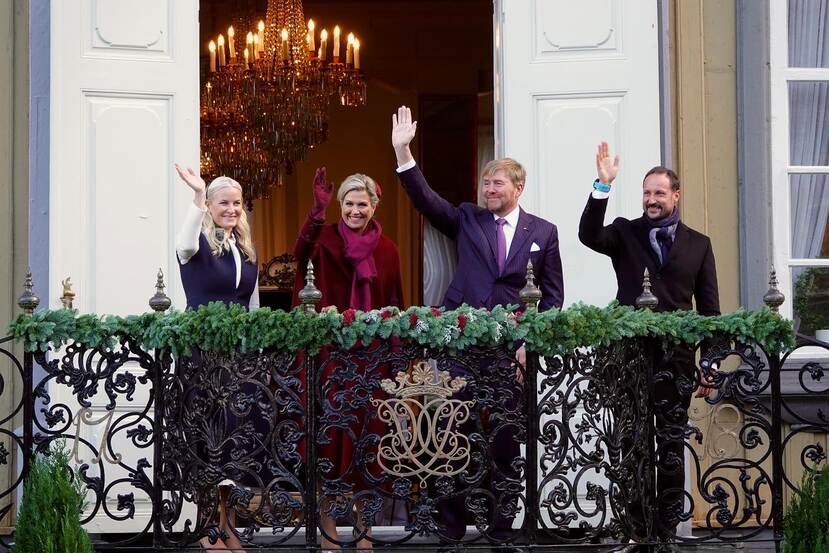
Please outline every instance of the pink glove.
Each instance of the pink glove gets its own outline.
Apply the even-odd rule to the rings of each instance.
[[[333,182],[326,182],[326,167],[321,167],[316,169],[313,184],[314,203],[310,213],[310,217],[318,221],[324,221],[327,207],[331,200],[333,195]]]

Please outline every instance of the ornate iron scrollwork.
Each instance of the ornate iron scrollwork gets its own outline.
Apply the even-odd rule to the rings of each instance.
[[[385,378],[381,383],[383,389],[395,399],[373,399],[380,419],[392,430],[379,440],[378,463],[386,473],[399,477],[419,478],[421,486],[426,487],[428,477],[453,476],[462,472],[469,465],[471,450],[468,437],[457,431],[459,425],[468,420],[474,402],[449,398],[467,385],[466,379],[459,376],[451,378],[448,371],[435,372],[426,362],[421,361],[415,365],[410,376],[404,371],[398,372],[394,381]]]
[[[259,274],[259,285],[262,287],[274,287],[279,290],[284,290],[288,291],[292,290],[294,285],[297,271],[297,260],[291,253],[286,253],[277,256],[262,264]]]

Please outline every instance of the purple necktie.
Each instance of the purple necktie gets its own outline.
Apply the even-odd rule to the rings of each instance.
[[[507,223],[507,220],[503,218],[498,218],[496,221],[497,229],[496,233],[497,239],[497,261],[499,274],[503,273],[505,267],[506,257],[506,239],[503,226]]]

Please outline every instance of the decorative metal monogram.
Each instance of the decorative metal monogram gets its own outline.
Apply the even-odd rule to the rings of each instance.
[[[107,438],[111,436],[111,429],[113,422],[114,410],[107,410],[99,419],[93,419],[94,413],[92,409],[84,407],[78,410],[74,420],[76,427],[75,434],[73,440],[72,457],[78,464],[82,464],[86,461],[80,457],[79,450],[79,444],[82,439],[82,428],[84,425],[93,426],[105,424],[104,433],[100,435],[99,442],[97,449],[97,455],[90,461],[94,464],[99,463],[102,459],[112,464],[118,465],[122,460],[122,455],[119,453],[111,454],[107,442]]]
[[[406,371],[398,371],[394,381],[385,378],[381,383],[383,389],[395,399],[372,400],[377,407],[378,417],[390,427],[391,431],[381,438],[377,460],[383,470],[396,476],[419,478],[422,486],[426,485],[427,478],[431,476],[452,476],[463,471],[470,464],[470,445],[467,436],[455,430],[468,419],[474,402],[448,398],[466,386],[466,379],[458,376],[451,378],[448,371],[435,372],[426,362],[421,361],[415,365],[410,376]]]

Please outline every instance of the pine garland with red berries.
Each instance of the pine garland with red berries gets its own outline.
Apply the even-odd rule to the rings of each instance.
[[[312,353],[329,344],[344,349],[394,337],[435,349],[461,350],[523,341],[529,350],[546,356],[561,355],[579,347],[598,347],[628,338],[652,336],[672,341],[693,344],[717,334],[727,335],[746,343],[756,343],[772,354],[794,347],[794,334],[791,323],[767,309],[752,311],[740,309],[725,315],[708,318],[693,311],[657,312],[635,309],[613,303],[604,308],[579,303],[566,309],[524,313],[511,306],[487,310],[462,306],[452,311],[430,307],[411,307],[405,310],[391,307],[365,312],[349,309],[341,313],[330,309],[311,314],[298,309],[288,312],[265,308],[248,311],[239,306],[214,302],[197,310],[173,311],[124,317],[109,315],[78,314],[75,310],[44,310],[19,316],[10,326],[10,333],[24,343],[27,351],[55,350],[71,342],[91,347],[114,348],[120,336],[128,336],[144,349],[169,349],[174,355],[191,352],[195,347],[205,351],[243,352],[274,348],[289,351],[307,350]]]

